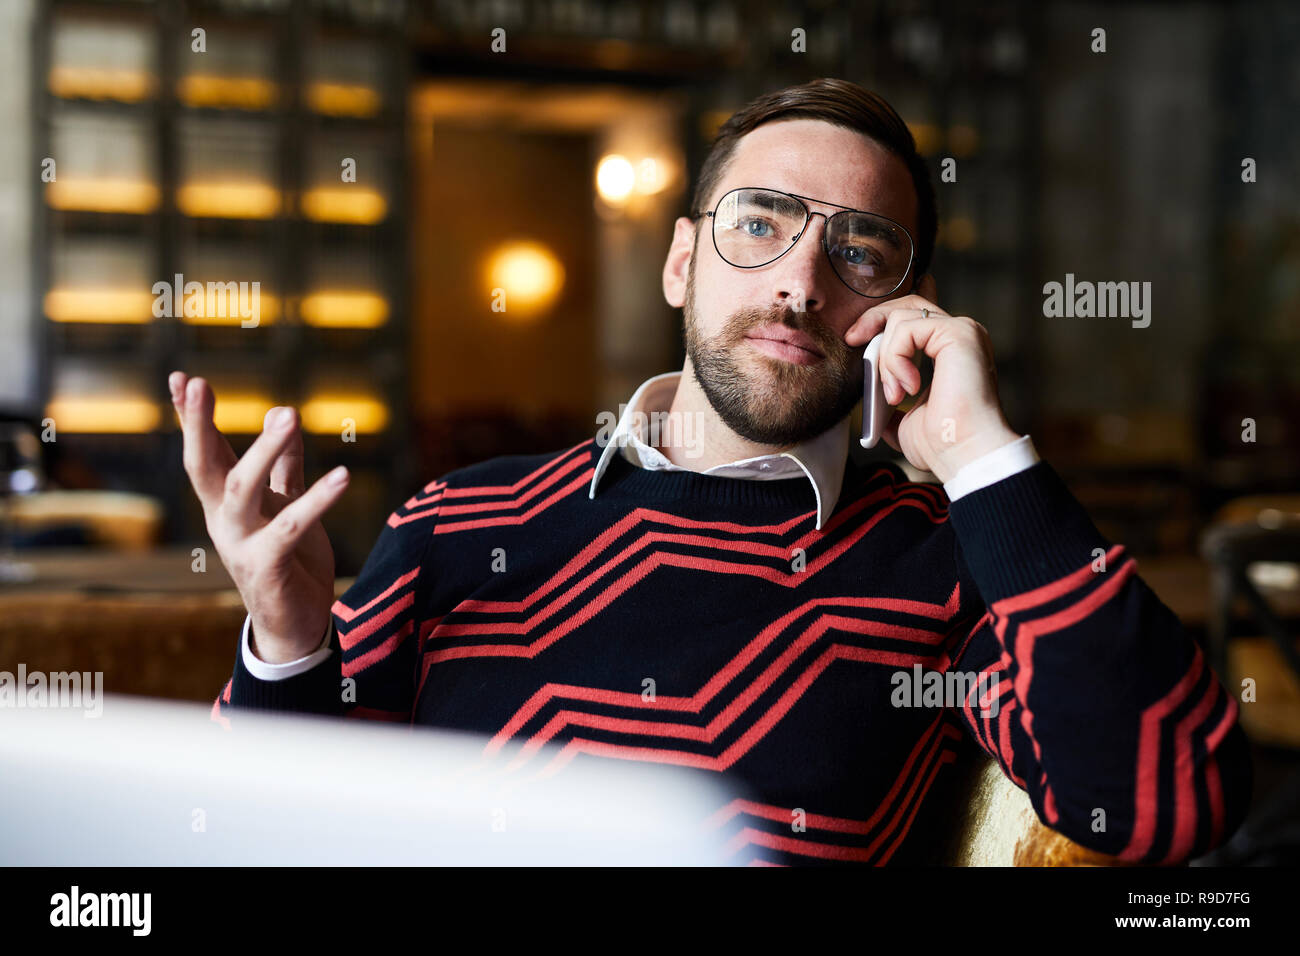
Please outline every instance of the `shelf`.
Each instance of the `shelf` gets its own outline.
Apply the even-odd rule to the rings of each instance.
[[[245,447],[259,431],[265,406],[292,403],[327,434],[307,436],[324,461],[334,456],[372,470],[392,509],[408,485],[393,449],[406,404],[404,230],[406,39],[399,29],[343,29],[307,0],[283,0],[280,13],[249,5],[102,0],[94,4],[59,1],[38,5],[31,81],[37,94],[33,128],[35,154],[60,157],[56,182],[35,186],[37,299],[32,310],[41,350],[37,392],[61,421],[78,478],[123,483],[164,499],[172,533],[201,536],[180,466],[179,437],[164,380],[176,368],[213,379],[233,445]],[[185,319],[183,297],[164,318],[153,317],[153,284],[181,274],[185,282],[259,282],[258,327]],[[126,102],[81,95],[61,97],[48,84],[56,31],[65,68],[78,50],[93,68],[133,68],[148,79],[148,96]],[[367,402],[322,403],[330,393],[307,379],[327,365],[367,377]],[[320,158],[335,142],[347,144],[367,175],[383,177],[334,191],[337,163]],[[189,59],[188,34],[191,19],[207,29],[206,60]],[[88,93],[96,76],[65,71],[55,76],[65,92]],[[101,209],[112,177],[147,186]],[[334,418],[357,418],[357,442],[342,444],[334,434]],[[320,51],[370,43],[359,64]],[[367,115],[330,115],[310,109],[323,96],[332,111]],[[100,51],[94,36],[101,28],[113,43]],[[364,72],[373,60],[376,79],[367,93]]]

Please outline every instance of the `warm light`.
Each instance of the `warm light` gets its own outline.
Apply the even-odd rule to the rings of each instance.
[[[252,393],[231,393],[216,389],[216,401],[213,414],[215,427],[223,433],[257,434],[262,431],[266,412],[277,403],[266,396]]]
[[[969,124],[956,124],[948,130],[948,140],[949,148],[956,157],[965,157],[973,154],[978,150],[980,138],[978,130]]]
[[[199,74],[192,74],[182,78],[177,84],[177,96],[184,105],[191,107],[230,107],[254,110],[268,108],[274,103],[276,94],[275,84],[261,77],[236,77]]]
[[[502,313],[507,319],[513,316],[526,318],[544,310],[553,304],[563,286],[565,269],[547,246],[534,242],[511,242],[500,247],[489,256],[486,272],[490,291],[495,305],[498,290],[503,290]]]
[[[734,111],[725,109],[704,112],[699,119],[699,131],[703,139],[707,141],[713,140],[722,126]]]
[[[371,224],[381,221],[386,216],[387,206],[385,197],[375,190],[357,186],[333,186],[308,189],[303,195],[301,204],[303,215],[312,221]]]
[[[341,434],[351,421],[356,433],[372,433],[382,431],[389,419],[388,409],[382,401],[364,394],[343,394],[327,393],[310,398],[299,410],[305,431],[318,434]]]
[[[907,125],[913,136],[918,152],[923,155],[931,155],[938,151],[939,145],[942,140],[942,135],[939,129],[934,123],[919,122],[908,122]]]
[[[82,178],[63,178],[47,184],[45,194],[47,203],[53,208],[63,210],[128,213],[149,213],[158,207],[161,192],[153,183],[137,180]]]
[[[668,179],[666,165],[655,158],[647,157],[639,161],[636,167],[636,174],[635,189],[637,193],[645,195],[652,195],[661,191],[666,187]]]
[[[626,202],[636,185],[636,174],[630,161],[622,155],[611,154],[601,158],[596,171],[596,184],[598,193],[602,199],[611,204],[618,205]]]
[[[104,69],[60,65],[51,68],[48,78],[49,89],[55,96],[66,98],[108,99],[127,102],[137,102],[151,96],[154,88],[154,78],[149,74],[138,70]]]
[[[977,237],[977,229],[975,223],[967,218],[958,216],[950,219],[944,224],[941,230],[941,235],[946,245],[955,250],[965,250],[970,248],[975,244]]]
[[[153,320],[152,310],[154,299],[152,292],[121,288],[55,288],[47,292],[44,298],[44,313],[51,321],[67,323],[106,323],[143,324]]]
[[[205,291],[192,293],[183,297],[182,305],[176,307],[176,317],[186,324],[208,326],[233,326],[242,327],[246,320],[242,314],[238,291],[233,289],[228,292],[216,292],[209,298],[206,283],[202,283]],[[279,318],[281,310],[279,297],[262,292],[259,285],[256,297],[256,316],[258,325],[270,324]],[[251,309],[251,305],[245,303],[245,307]],[[253,295],[250,288],[247,295]]]
[[[306,92],[306,100],[309,109],[320,114],[339,116],[372,116],[379,112],[380,96],[377,90],[365,85],[316,82],[309,85]]]
[[[177,206],[184,215],[195,217],[219,217],[241,219],[266,219],[274,217],[280,210],[280,195],[277,189],[269,185],[255,182],[209,182],[183,185],[177,189]]]
[[[334,328],[373,328],[383,325],[388,316],[388,304],[385,298],[375,293],[358,291],[328,291],[313,293],[303,297],[300,312],[303,321],[310,326]]]
[[[54,420],[56,430],[71,433],[140,433],[153,431],[161,423],[161,413],[157,403],[144,397],[126,395],[108,396],[86,395],[73,397],[56,397],[46,405],[46,415]]]

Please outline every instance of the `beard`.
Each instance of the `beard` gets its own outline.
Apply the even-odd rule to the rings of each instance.
[[[715,336],[703,337],[694,304],[694,256],[688,274],[684,312],[685,349],[701,389],[714,410],[730,429],[747,440],[763,445],[791,446],[818,436],[844,419],[861,399],[864,378],[863,347],[852,348],[809,313],[798,313],[787,307],[776,306],[766,309],[747,307],[732,313]],[[767,322],[778,323],[809,335],[825,358],[813,365],[798,365],[765,355],[745,344],[746,333]]]

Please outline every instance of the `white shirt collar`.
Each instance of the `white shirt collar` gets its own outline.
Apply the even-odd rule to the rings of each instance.
[[[759,480],[783,479],[803,475],[812,483],[817,502],[817,531],[822,528],[838,501],[848,454],[850,423],[847,416],[829,430],[786,451],[720,464],[699,473],[708,475]],[[624,456],[633,465],[650,470],[693,470],[678,466],[642,439],[640,428],[654,413],[665,413],[670,409],[682,372],[676,371],[653,376],[641,384],[633,394],[597,462],[589,491],[589,499],[594,499],[599,484],[616,449],[622,448]]]

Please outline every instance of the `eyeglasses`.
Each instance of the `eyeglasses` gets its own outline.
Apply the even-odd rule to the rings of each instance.
[[[712,219],[713,243],[720,257],[732,266],[745,269],[756,268],[775,262],[795,245],[814,215],[821,215],[826,221],[822,245],[837,275],[845,285],[861,296],[876,298],[888,297],[901,286],[912,264],[914,249],[910,234],[903,226],[885,217],[767,188],[744,187],[732,190],[721,198],[713,211],[695,213]],[[804,200],[842,209],[831,216],[811,212]]]

